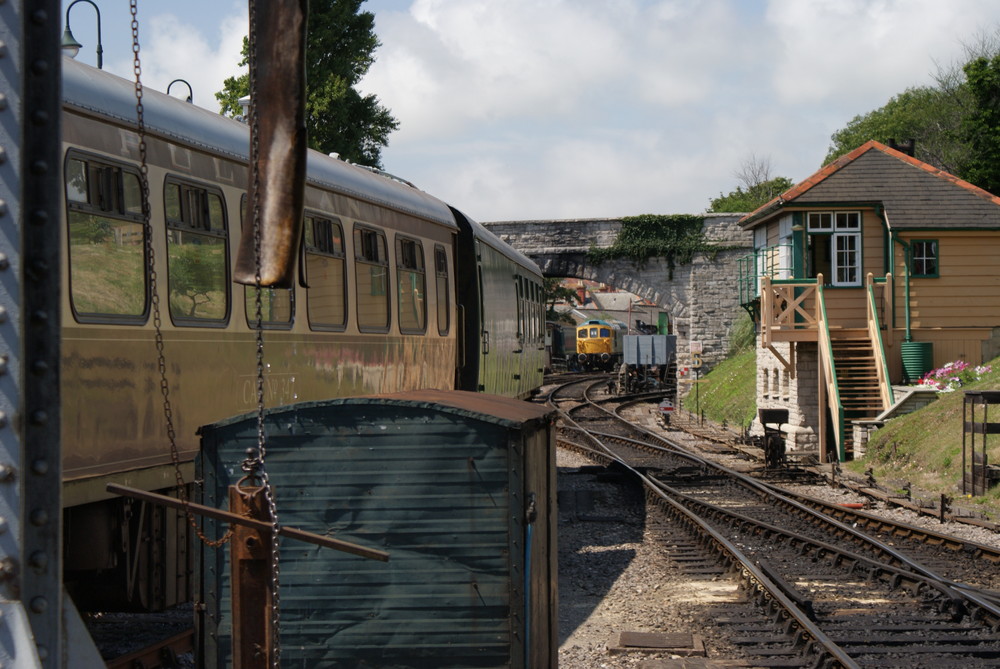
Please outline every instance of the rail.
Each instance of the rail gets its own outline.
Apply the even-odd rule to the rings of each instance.
[[[875,350],[875,363],[879,386],[880,396],[883,410],[888,409],[894,402],[894,395],[890,381],[881,332],[882,331],[877,308],[874,288],[875,284],[873,274],[869,273],[867,277],[867,324],[869,338]],[[892,294],[891,281],[891,274],[887,274],[886,283],[883,288],[883,299]],[[889,330],[889,337],[891,337],[891,327]]]

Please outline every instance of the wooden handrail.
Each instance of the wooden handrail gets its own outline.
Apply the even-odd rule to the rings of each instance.
[[[875,353],[875,364],[879,386],[880,397],[883,411],[889,408],[894,403],[894,394],[890,383],[881,334],[881,329],[875,301],[873,274],[869,273],[867,277],[867,318],[868,336]]]
[[[890,272],[885,275],[885,282],[883,290],[883,303],[885,306],[884,317],[886,321],[886,335],[884,339],[884,344],[888,346],[893,346],[894,340],[894,324],[895,320],[894,305],[894,287],[893,276]]]
[[[816,317],[819,340],[818,344],[820,363],[822,373],[819,379],[821,398],[820,406],[824,395],[833,421],[833,430],[836,448],[839,461],[843,461],[846,456],[844,444],[844,412],[840,397],[830,335],[825,310],[822,275],[817,275],[817,294]],[[826,454],[827,450],[825,437],[826,431],[822,428],[826,421],[820,420],[820,435],[821,453]]]

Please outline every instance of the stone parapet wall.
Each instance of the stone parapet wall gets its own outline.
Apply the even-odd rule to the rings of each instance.
[[[705,214],[704,230],[706,238],[721,248],[715,254],[697,254],[690,264],[678,264],[671,268],[664,258],[652,258],[642,264],[622,259],[607,261],[597,265],[588,262],[586,253],[591,247],[606,248],[613,246],[622,225],[620,220],[588,219],[541,221],[511,221],[483,223],[491,232],[537,262],[547,276],[569,276],[596,281],[633,293],[654,303],[668,312],[677,341],[679,365],[691,364],[691,342],[698,342],[702,348],[702,374],[726,357],[732,323],[744,313],[738,302],[738,259],[746,255],[752,247],[752,236],[737,225],[742,214]]]
[[[526,255],[560,253],[585,252],[592,247],[605,248],[613,246],[622,227],[621,220],[599,219],[569,219],[563,220],[507,221],[483,223],[486,228],[501,239]]]

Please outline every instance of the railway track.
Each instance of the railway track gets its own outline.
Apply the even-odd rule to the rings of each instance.
[[[676,443],[628,424],[604,406],[608,398],[582,398],[598,394],[599,381],[577,383],[554,390],[549,400],[567,416],[562,440],[597,460],[630,471],[645,487],[647,498],[690,534],[694,543],[710,542],[720,562],[738,576],[761,609],[756,623],[744,613],[734,616],[733,640],[757,664],[769,666],[995,666],[1000,659],[1000,597],[995,589],[996,550],[910,528],[839,509],[825,509],[816,501],[789,496],[775,486],[717,465],[689,452]]]

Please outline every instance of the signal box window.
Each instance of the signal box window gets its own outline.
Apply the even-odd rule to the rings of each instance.
[[[422,244],[418,241],[397,236],[395,243],[396,249],[398,320],[400,331],[406,333],[423,333],[426,328],[426,282]]]
[[[324,330],[340,330],[345,328],[347,315],[346,306],[346,296],[345,259],[343,231],[339,221],[308,215],[305,222],[305,263],[306,281],[309,288],[307,302],[309,321],[312,328]]]
[[[808,253],[808,277],[815,277],[819,274],[823,275],[824,281],[835,286],[861,286],[861,213],[856,212],[809,212],[807,217]]]
[[[294,301],[294,294],[292,289],[266,287],[262,286],[260,290],[261,303],[260,308],[261,326],[266,329],[288,329],[292,325]],[[255,329],[257,322],[257,286],[244,286],[245,313],[248,326]],[[241,214],[243,234],[253,234],[252,221],[247,221],[246,210],[246,195],[241,202]]]
[[[935,240],[914,240],[911,245],[911,276],[916,277],[939,277],[938,258],[938,242]]]
[[[164,199],[167,229],[169,314],[174,322],[201,325],[225,325],[229,311],[227,232],[224,208],[220,194],[192,184],[168,180],[165,186]]]
[[[360,329],[371,331],[386,331],[389,327],[388,272],[387,246],[384,234],[379,231],[356,225],[353,235],[356,277],[358,325]]]
[[[144,225],[142,215],[141,189],[138,173],[122,166],[70,153],[65,163],[65,186],[67,209],[70,296],[75,317],[82,322],[112,320],[143,322],[147,313],[148,299]]]
[[[449,282],[447,254],[443,246],[435,246],[434,252],[435,262],[435,274],[438,330],[440,335],[447,335],[450,326],[449,289]]]

